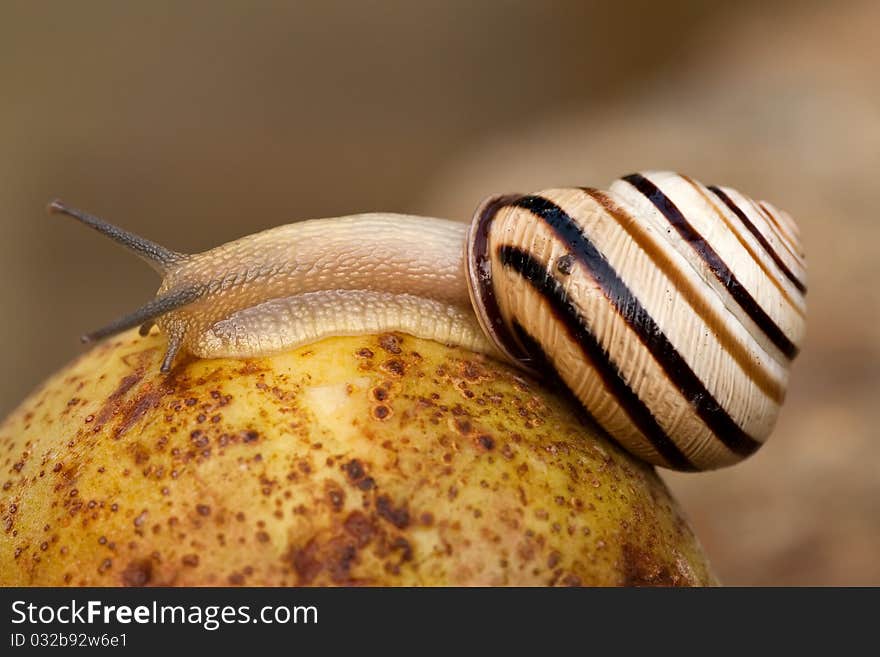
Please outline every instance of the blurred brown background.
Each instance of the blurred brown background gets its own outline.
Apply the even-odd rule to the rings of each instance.
[[[0,7],[0,292],[3,379],[0,383],[0,415],[11,409],[36,384],[80,351],[75,337],[150,299],[158,281],[147,267],[91,232],[43,212],[47,201],[57,196],[180,251],[196,251],[291,219],[382,209],[467,219],[483,195],[571,184],[601,186],[634,169],[670,168],[767,198],[790,211],[802,225],[810,269],[808,342],[795,367],[788,401],[771,444],[738,468],[701,475],[664,475],[690,516],[722,580],[729,584],[880,584],[880,285],[880,88],[877,2],[636,2],[305,2],[81,3],[1,2]]]

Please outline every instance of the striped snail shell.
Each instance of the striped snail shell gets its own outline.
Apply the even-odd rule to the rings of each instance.
[[[505,359],[540,376],[554,373],[611,436],[635,455],[651,463],[682,470],[703,470],[729,465],[756,451],[771,431],[785,394],[790,364],[804,336],[806,275],[796,227],[787,214],[728,188],[706,187],[687,177],[670,173],[643,173],[617,180],[607,192],[588,188],[554,189],[533,195],[490,198],[479,208],[470,226],[445,219],[378,213],[303,221],[266,230],[193,255],[176,252],[55,201],[49,209],[75,218],[139,255],[163,277],[156,299],[83,338],[93,341],[139,325],[144,335],[155,325],[169,338],[162,371],[169,371],[182,350],[200,358],[261,356],[329,337],[397,330]]]
[[[589,188],[550,189],[533,195],[489,198],[476,214],[468,241],[467,263],[474,303],[481,324],[501,352],[535,370],[552,369],[599,424],[632,453],[649,462],[679,470],[704,470],[730,465],[755,452],[770,434],[784,398],[791,363],[805,334],[805,268],[796,226],[787,214],[729,188],[707,187],[689,177],[667,172],[632,174],[614,182],[607,192]]]

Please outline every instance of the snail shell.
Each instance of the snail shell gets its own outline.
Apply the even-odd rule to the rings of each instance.
[[[306,221],[273,228],[191,256],[175,252],[54,201],[49,208],[77,218],[138,254],[164,277],[155,300],[83,339],[94,340],[140,325],[144,334],[155,324],[170,338],[162,369],[168,371],[181,348],[199,357],[251,357],[280,351],[325,337],[397,330],[503,358],[539,375],[555,374],[608,433],[636,456],[655,464],[682,470],[703,470],[729,465],[753,453],[769,436],[784,397],[792,361],[805,333],[805,267],[795,224],[787,214],[728,188],[706,187],[688,177],[670,173],[642,173],[619,179],[607,192],[589,188],[552,189],[534,195],[496,197],[483,202],[470,226],[441,219],[377,213]]]
[[[805,331],[805,270],[794,224],[786,214],[728,188],[708,188],[687,177],[670,173],[643,173],[619,179],[605,192],[594,189],[555,189],[528,196],[501,197],[484,202],[471,227],[467,260],[474,301],[482,327],[506,356],[541,371],[552,368],[595,419],[618,441],[643,460],[680,470],[709,469],[729,465],[755,452],[770,433],[785,394],[791,364]]]

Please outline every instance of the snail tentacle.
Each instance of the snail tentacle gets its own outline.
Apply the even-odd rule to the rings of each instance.
[[[159,273],[164,275],[167,270],[184,259],[186,255],[173,251],[133,233],[127,231],[104,220],[77,209],[66,206],[60,200],[56,199],[50,203],[47,209],[50,214],[63,214],[79,221],[111,239],[140,257]]]
[[[185,332],[185,328],[179,325],[173,327],[167,332],[168,340],[168,346],[159,371],[166,373],[171,371],[175,360],[183,344],[183,340]]]
[[[191,304],[204,294],[205,290],[200,286],[191,286],[166,293],[158,296],[136,310],[104,326],[81,337],[83,344],[97,341],[141,325],[141,332],[144,326],[150,327],[157,318],[178,309]]]

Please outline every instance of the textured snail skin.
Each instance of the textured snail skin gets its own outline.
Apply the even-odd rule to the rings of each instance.
[[[181,346],[199,357],[247,357],[272,354],[331,335],[357,335],[394,330],[458,345],[487,354],[493,350],[475,320],[469,303],[461,253],[466,227],[459,223],[438,219],[387,214],[368,214],[339,218],[307,221],[271,229],[186,258],[169,270],[158,295],[174,295],[191,288],[203,290],[196,301],[157,319],[157,324],[166,334],[177,337]]]
[[[95,340],[141,324],[144,333],[155,323],[170,339],[162,369],[168,371],[181,348],[199,357],[251,357],[273,354],[332,335],[356,335],[396,330],[509,360],[539,375],[555,374],[607,432],[635,455],[651,463],[682,470],[705,470],[732,464],[753,453],[771,432],[786,390],[789,367],[804,336],[806,275],[796,227],[788,215],[728,188],[710,188],[677,173],[645,173],[618,180],[606,191],[584,188],[554,189],[531,195],[490,198],[478,210],[471,226],[446,220],[393,214],[369,214],[306,221],[275,228],[193,255],[179,254],[56,202],[51,208],[75,217],[136,252],[164,276],[155,300],[86,338]]]

